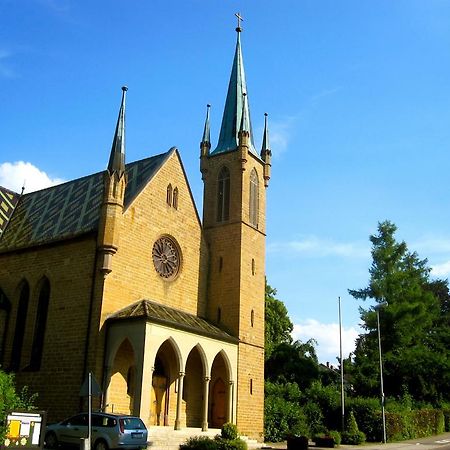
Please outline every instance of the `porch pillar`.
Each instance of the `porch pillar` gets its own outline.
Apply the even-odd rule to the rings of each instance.
[[[234,423],[234,419],[233,415],[234,409],[234,381],[229,381],[229,395],[228,410],[228,414],[227,421],[231,423]]]
[[[181,411],[183,392],[184,379],[185,373],[183,372],[179,372],[178,385],[177,399],[177,403],[176,416],[174,429],[176,430],[180,430],[181,429],[180,424]]]
[[[106,408],[111,405],[108,405],[109,390],[110,380],[112,370],[112,366],[105,366],[104,368],[103,389],[104,392],[102,400],[102,410],[106,412]]]
[[[209,377],[205,377],[204,380],[203,402],[203,416],[202,427],[202,431],[208,431],[208,416],[209,394],[209,386],[211,378]]]
[[[151,404],[152,382],[154,367],[150,365],[150,361],[144,360],[142,367],[142,376],[140,386],[139,411],[139,415],[144,421],[147,425],[151,425]]]

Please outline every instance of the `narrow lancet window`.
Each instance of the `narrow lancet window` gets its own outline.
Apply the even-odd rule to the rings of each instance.
[[[11,363],[11,370],[15,372],[19,370],[20,366],[23,343],[25,331],[26,319],[28,311],[28,308],[30,291],[28,283],[25,281],[22,286],[20,291],[20,295],[18,304],[16,322],[15,331],[12,348]]]
[[[166,200],[167,204],[170,206],[172,206],[172,195],[173,191],[172,186],[170,183],[167,187]]]
[[[227,221],[229,218],[230,191],[230,173],[227,167],[223,167],[220,172],[218,178],[218,188],[217,211],[217,221],[220,222]]]
[[[179,192],[177,187],[175,187],[174,191],[173,189],[173,193],[172,206],[176,209],[178,209],[178,198]]]
[[[50,285],[49,281],[46,277],[42,282],[39,297],[35,326],[33,342],[31,355],[30,366],[30,370],[39,370],[41,366],[46,326],[48,313],[50,294]]]
[[[250,224],[258,229],[259,205],[259,182],[257,173],[255,169],[253,169],[250,175],[250,187],[249,210],[249,216]]]

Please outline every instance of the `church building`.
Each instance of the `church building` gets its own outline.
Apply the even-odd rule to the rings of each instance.
[[[61,420],[88,407],[79,390],[90,371],[103,392],[94,402],[94,408],[140,416],[148,426],[165,426],[177,430],[191,426],[202,429],[219,428],[226,422],[235,423],[242,434],[261,440],[263,436],[264,380],[264,327],[266,191],[270,177],[271,157],[266,116],[261,150],[257,150],[254,144],[240,38],[241,29],[238,24],[236,48],[218,142],[214,147],[210,139],[209,104],[200,145],[200,170],[204,186],[202,218],[197,211],[179,152],[176,148],[138,161],[128,162],[125,146],[125,108],[127,88],[123,87],[122,98],[110,156],[105,152],[106,170],[35,192],[18,194],[0,186],[0,363],[2,370],[15,373],[17,384],[38,393],[37,407],[47,411],[49,421]]]

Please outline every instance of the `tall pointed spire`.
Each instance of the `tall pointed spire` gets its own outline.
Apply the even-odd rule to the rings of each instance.
[[[261,157],[264,161],[265,159],[265,155],[268,151],[269,152],[271,153],[269,140],[268,119],[268,114],[266,113],[264,114],[265,118],[264,128],[262,145],[261,152]]]
[[[210,109],[211,105],[207,103],[207,112],[205,122],[203,135],[202,140],[200,146],[203,147],[203,146],[208,147],[208,150],[211,146],[210,139]]]
[[[122,90],[122,99],[113,142],[108,165],[108,171],[111,173],[116,172],[120,178],[125,171],[125,104],[127,87],[123,85]]]
[[[238,22],[237,33],[237,42],[225,105],[218,145],[211,154],[216,154],[236,150],[239,144],[238,134],[240,129],[241,122],[244,121],[248,126],[248,131],[250,134],[250,140],[249,151],[254,154],[258,155],[253,142],[253,137],[251,127],[250,112],[248,104],[248,97],[244,102],[244,94],[247,94],[247,90],[240,39],[240,34],[242,30],[240,23],[242,17],[237,13]]]

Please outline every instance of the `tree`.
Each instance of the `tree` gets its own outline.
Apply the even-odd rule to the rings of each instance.
[[[444,352],[445,358],[432,352],[433,346],[437,345],[439,340],[433,333],[433,328],[442,317],[441,310],[447,308],[448,300],[443,293],[445,285],[430,280],[430,270],[425,259],[419,259],[417,253],[409,251],[405,242],[397,242],[395,238],[396,227],[392,222],[386,221],[378,224],[378,233],[369,237],[372,244],[372,263],[369,270],[370,276],[368,287],[357,290],[349,290],[350,294],[357,299],[364,300],[373,299],[379,310],[384,369],[384,387],[387,395],[400,396],[405,388],[416,400],[437,401],[442,392],[448,391],[439,379],[445,367],[448,351]],[[352,370],[353,378],[352,382],[359,395],[377,395],[379,391],[379,371],[377,321],[377,312],[373,306],[366,309],[361,307],[360,311],[363,327],[367,332],[358,336]],[[440,291],[443,300],[441,308],[437,297]]]
[[[273,351],[279,344],[284,343],[288,344],[292,343],[292,338],[291,334],[293,330],[293,325],[288,315],[287,309],[283,302],[275,298],[277,291],[268,284],[266,279],[265,292],[265,356],[266,360],[270,357]]]
[[[22,389],[22,391],[18,393],[16,390],[13,374],[8,374],[0,370],[0,442],[3,442],[6,430],[5,426],[3,422],[8,412],[13,409],[32,410],[34,409],[34,403],[37,396],[36,394],[30,395],[27,388]]]

